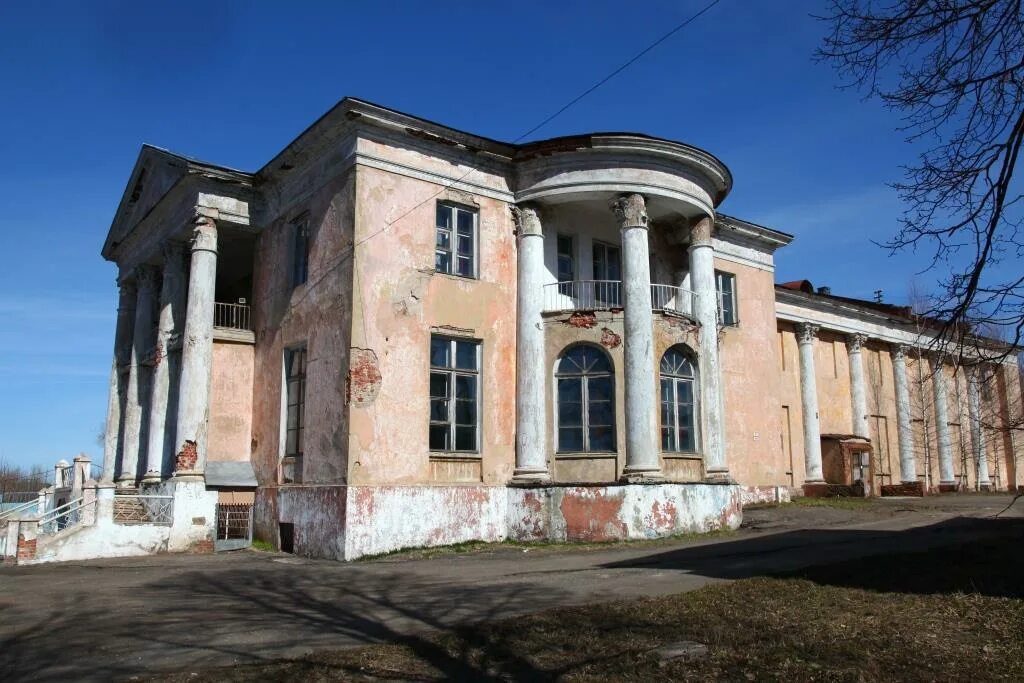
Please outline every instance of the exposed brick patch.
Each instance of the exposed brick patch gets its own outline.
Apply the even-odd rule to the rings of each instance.
[[[19,534],[17,542],[17,560],[30,560],[35,559],[37,546],[37,539],[32,539],[26,540],[23,534]]]
[[[889,485],[885,485],[881,487],[881,492],[882,496],[910,496],[923,497],[925,493],[922,482],[913,482],[911,483],[904,483]]]
[[[195,441],[191,440],[186,440],[181,449],[176,456],[175,465],[176,471],[182,471],[189,472],[194,470],[196,466],[198,458],[197,445]]]
[[[620,336],[612,330],[606,327],[603,327],[600,342],[605,347],[611,349],[617,348],[621,345],[622,341]]]
[[[352,348],[350,358],[350,367],[348,376],[346,393],[348,402],[357,406],[363,406],[371,404],[379,393],[382,377],[380,372],[376,353],[370,349]]]
[[[209,538],[205,539],[199,540],[189,546],[187,552],[191,554],[205,554],[214,552],[214,541]]]
[[[591,312],[583,312],[577,311],[570,315],[566,322],[571,326],[575,327],[588,329],[596,327],[597,323],[597,319],[595,314]]]

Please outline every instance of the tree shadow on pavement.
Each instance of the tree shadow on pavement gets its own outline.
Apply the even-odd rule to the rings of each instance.
[[[958,517],[930,525],[895,531],[868,529],[802,530],[697,547],[683,548],[603,565],[608,568],[640,568],[684,571],[713,578],[738,579],[760,576],[803,578],[820,584],[887,592],[926,594],[970,593],[998,597],[1024,598],[1024,583],[1020,579],[1020,569],[1024,564],[1024,518],[995,519]]]
[[[481,642],[471,625],[537,609],[553,597],[550,587],[543,590],[519,583],[488,585],[443,581],[443,590],[424,576],[399,572],[382,573],[363,568],[320,562],[304,567],[266,561],[241,569],[213,572],[187,571],[143,586],[142,591],[153,607],[149,612],[137,609],[120,617],[117,603],[98,613],[69,600],[58,609],[21,616],[24,627],[0,642],[0,670],[5,680],[111,679],[144,673],[220,666],[232,662],[244,664],[302,658],[315,650],[385,642],[400,642],[437,670],[439,678],[463,680],[496,680],[497,671],[505,678],[540,680],[548,676],[501,642]],[[451,630],[458,626],[460,649],[452,651],[421,635],[432,630]],[[339,677],[357,672],[338,671]]]

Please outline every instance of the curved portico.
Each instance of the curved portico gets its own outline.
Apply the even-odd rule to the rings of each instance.
[[[599,310],[621,314],[621,335],[605,327],[599,342],[609,348],[621,346],[622,366],[621,445],[626,457],[615,477],[628,481],[656,481],[664,479],[660,459],[658,370],[661,354],[655,339],[655,312],[681,316],[700,325],[701,400],[698,450],[708,477],[729,480],[724,450],[720,371],[718,365],[718,319],[711,233],[715,207],[730,190],[731,176],[723,164],[708,153],[686,145],[634,135],[611,134],[556,139],[522,147],[517,154],[517,203],[533,222],[520,221],[519,280],[519,338],[525,349],[544,344],[545,323],[536,315],[569,314],[578,328],[592,326],[585,316]],[[524,479],[547,478],[554,473],[538,470],[540,444],[534,438],[544,423],[550,424],[554,452],[569,457],[583,457],[559,443],[559,408],[538,414],[536,387],[551,386],[551,368],[543,355],[520,352],[517,371],[517,475]],[[539,246],[532,241],[534,233],[543,236]]]

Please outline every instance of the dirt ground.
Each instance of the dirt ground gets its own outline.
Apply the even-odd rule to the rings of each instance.
[[[716,537],[594,547],[500,545],[457,553],[406,553],[373,561],[346,564],[249,551],[211,556],[172,556],[0,569],[0,667],[5,680],[110,679],[168,675],[185,680],[297,679],[330,680],[539,679],[595,680],[611,678],[743,680],[756,671],[756,678],[814,680],[952,679],[967,671],[984,681],[1006,674],[1021,680],[1021,542],[1024,538],[1024,500],[1000,514],[1012,498],[1002,495],[828,504],[809,503],[748,510],[741,531]],[[666,660],[657,650],[680,640],[692,641],[708,651],[698,659]],[[910,669],[911,658],[935,663]]]

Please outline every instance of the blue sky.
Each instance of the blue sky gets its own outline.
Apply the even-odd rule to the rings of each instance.
[[[485,136],[513,140],[705,4],[705,0],[634,2],[415,2],[313,3],[190,1],[160,3],[92,2],[0,3],[0,252],[6,256],[0,274],[0,458],[23,465],[46,464],[84,451],[100,459],[96,438],[104,420],[116,298],[115,269],[98,254],[137,153],[144,142],[228,166],[254,171],[343,96],[352,95]],[[891,257],[870,242],[893,234],[901,205],[886,183],[898,179],[900,164],[913,160],[893,114],[854,92],[837,90],[834,71],[811,58],[825,28],[808,16],[822,7],[818,0],[725,0],[541,130],[533,138],[597,130],[631,130],[685,141],[713,152],[733,170],[736,185],[721,210],[798,236],[777,258],[779,281],[805,277],[849,296],[868,297],[880,287],[891,302],[903,301],[920,258]]]

